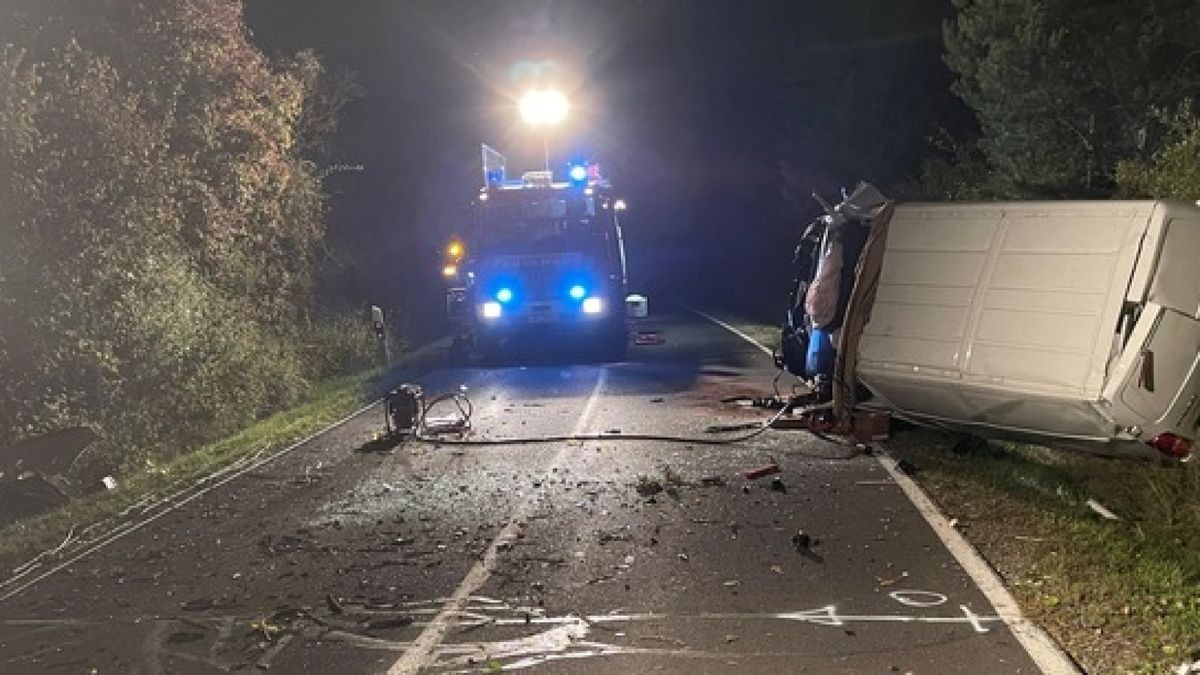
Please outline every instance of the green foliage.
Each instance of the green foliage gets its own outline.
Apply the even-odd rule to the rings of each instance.
[[[1175,114],[1166,117],[1168,132],[1164,142],[1149,159],[1134,159],[1122,161],[1117,168],[1117,181],[1122,195],[1128,197],[1171,197],[1192,200],[1200,199],[1200,117],[1188,106],[1182,106]]]
[[[314,318],[313,279],[319,262],[326,205],[319,175],[301,150],[317,147],[336,116],[315,93],[322,85],[322,66],[308,53],[286,63],[271,63],[248,42],[238,3],[217,0],[175,1],[139,5],[27,2],[0,31],[0,89],[0,288],[0,442],[69,424],[96,426],[103,440],[91,457],[96,471],[124,470],[230,432],[298,398],[312,376],[330,372],[329,363],[311,364]],[[339,365],[359,365],[339,348]]]
[[[303,351],[305,363],[315,373],[324,377],[369,369],[378,365],[378,349],[377,340],[372,326],[356,312],[342,311],[313,322],[305,332],[308,338]],[[389,334],[394,334],[393,330],[389,329]]]
[[[972,201],[1005,195],[1012,192],[1012,186],[1005,183],[1002,177],[991,171],[986,158],[976,142],[959,142],[944,133],[934,145],[936,154],[922,163],[920,178],[895,195],[898,199]]]
[[[1200,5],[1184,0],[1150,0],[1146,2],[1061,0],[955,0],[958,16],[945,27],[946,62],[959,77],[953,89],[976,113],[981,129],[979,145],[1002,196],[1079,196],[1111,194],[1118,164],[1154,151],[1162,129],[1156,110],[1172,109],[1182,101],[1200,94],[1200,62],[1194,51],[1194,28],[1200,24]]]

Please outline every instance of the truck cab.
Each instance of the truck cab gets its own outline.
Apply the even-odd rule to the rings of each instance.
[[[488,180],[478,196],[466,239],[459,244],[461,260],[445,268],[444,274],[453,268],[453,283],[448,291],[448,307],[456,332],[455,345],[459,350],[489,352],[503,345],[515,345],[537,338],[567,340],[599,350],[607,358],[624,358],[629,332],[625,308],[627,285],[623,239],[619,219],[623,205],[594,165],[572,166],[569,181],[556,182],[549,171],[526,172],[519,181]]]

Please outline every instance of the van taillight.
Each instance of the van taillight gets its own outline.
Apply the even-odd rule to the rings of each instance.
[[[1193,441],[1170,433],[1161,433],[1148,443],[1151,446],[1160,452],[1175,459],[1187,459],[1193,450]]]

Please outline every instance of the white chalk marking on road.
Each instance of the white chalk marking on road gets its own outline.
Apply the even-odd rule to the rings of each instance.
[[[388,670],[389,675],[410,675],[417,672],[437,656],[436,650],[476,592],[482,587],[494,572],[499,561],[501,550],[516,540],[527,519],[528,512],[536,502],[531,492],[517,507],[515,513],[485,551],[483,558],[473,566],[436,616],[429,623],[412,644]],[[599,371],[596,382],[583,409],[570,435],[580,435],[586,430],[607,378],[607,370],[602,367]],[[565,445],[554,457],[546,471],[558,465],[565,453],[573,448]]]
[[[977,633],[985,633],[989,632],[987,628],[983,626],[979,616],[973,613],[973,611],[966,605],[960,605],[960,609],[969,621]]]
[[[984,595],[1036,665],[1047,675],[1074,675],[1084,672],[1048,634],[1024,617],[1017,603],[996,572],[974,547],[959,532],[949,525],[949,521],[912,478],[900,472],[893,466],[894,462],[886,452],[875,454],[877,460],[901,488],[947,549]],[[691,309],[697,314],[723,327],[767,353],[771,353],[769,349],[747,334],[699,310]],[[876,446],[886,451],[882,444],[876,442]]]
[[[901,604],[909,607],[924,608],[938,606],[948,601],[948,597],[943,594],[929,591],[917,590],[898,590],[889,593],[889,597]]]
[[[330,431],[337,428],[379,404],[383,399],[377,399],[331,424],[280,450],[251,463],[177,502],[167,505],[160,511],[129,526],[119,526],[115,532],[105,536],[95,543],[74,556],[0,595],[0,602],[10,599],[55,574],[113,543],[139,530],[145,526],[239,477],[293,451],[297,448]]]

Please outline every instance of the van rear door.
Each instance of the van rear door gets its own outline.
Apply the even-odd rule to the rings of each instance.
[[[1173,428],[1190,420],[1172,420],[1167,417],[1188,394],[1188,387],[1195,388],[1200,360],[1200,321],[1178,312],[1155,305],[1148,305],[1141,320],[1150,322],[1149,330],[1142,341],[1137,340],[1143,333],[1137,330],[1129,345],[1132,360],[1120,389],[1120,401],[1144,421],[1142,425],[1162,424]]]

